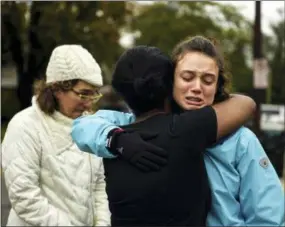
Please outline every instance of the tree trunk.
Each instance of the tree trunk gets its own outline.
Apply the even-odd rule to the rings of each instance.
[[[30,9],[30,23],[28,32],[29,52],[27,58],[27,65],[26,69],[24,73],[20,75],[19,79],[18,90],[18,95],[20,103],[20,108],[25,109],[31,105],[31,100],[33,93],[33,85],[35,78],[39,78],[39,69],[40,63],[39,65],[40,55],[37,53],[41,53],[42,47],[39,41],[37,32],[37,28],[41,16],[41,12],[37,7],[40,2],[33,2]]]

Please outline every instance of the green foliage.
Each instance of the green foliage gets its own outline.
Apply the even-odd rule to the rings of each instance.
[[[125,24],[125,17],[128,13],[124,2],[85,1],[52,2],[34,1],[29,8],[26,3],[5,2],[1,2],[4,13],[9,18],[8,22],[14,26],[19,33],[19,37],[26,51],[25,55],[30,51],[36,51],[37,59],[35,63],[41,72],[44,73],[48,58],[52,50],[56,45],[65,44],[81,44],[91,52],[99,63],[104,65],[108,68],[112,68],[114,62],[123,51],[118,42],[120,37],[119,29]],[[4,37],[5,49],[9,50],[9,36],[4,31]],[[29,40],[29,33],[32,29],[38,40]],[[38,42],[38,46],[37,50],[31,50],[31,41],[33,45]],[[4,29],[10,26],[5,25]]]
[[[54,47],[61,44],[80,44],[90,51],[101,66],[105,82],[110,81],[110,71],[115,61],[121,53],[122,49],[119,44],[120,30],[125,24],[125,19],[129,12],[126,8],[126,2],[84,1],[53,2],[41,1],[27,2],[0,2],[3,9],[2,20],[2,43],[5,51],[1,53],[2,63],[6,63],[13,62],[16,66],[19,82],[17,90],[18,97],[20,101],[20,108],[23,109],[29,106],[32,94],[32,85],[35,79],[39,78],[44,76],[47,64],[51,53]]]
[[[205,9],[201,7],[201,3],[206,5],[210,3],[192,2],[180,2],[178,10],[172,8],[168,5],[162,2],[162,3],[159,2],[147,7],[134,19],[132,24],[133,30],[137,30],[140,31],[141,35],[140,37],[136,39],[136,44],[140,44],[153,45],[157,46],[167,52],[171,53],[173,46],[186,37],[199,34],[207,35],[211,35],[213,30],[208,29],[208,27],[214,27],[216,31],[218,28],[209,17],[205,16]]]
[[[27,4],[25,3],[21,3],[15,4],[15,2],[3,1],[1,1],[1,44],[2,48],[1,53],[1,61],[2,65],[6,65],[4,64],[9,63],[14,60],[13,59],[11,51],[14,39],[18,37],[22,40],[26,39],[25,38],[26,23],[25,16],[25,15],[27,11]]]
[[[267,48],[265,50],[266,55],[269,60],[269,64],[271,69],[272,83],[272,102],[275,103],[280,103],[284,104],[285,102],[285,85],[284,87],[285,81],[285,38],[284,33],[285,29],[284,12],[283,10],[283,17],[281,12],[280,10],[280,21],[276,22],[276,23],[271,25],[272,30],[274,35],[273,37],[269,37]]]
[[[118,28],[124,24],[124,2],[106,2],[100,1],[98,2],[94,1],[92,2],[49,2],[49,4],[44,7],[45,11],[39,29],[40,38],[43,43],[50,42],[52,39],[56,44],[71,43],[79,43],[86,47],[95,57],[98,62],[111,66],[121,52],[118,42],[119,38],[119,33]],[[54,12],[56,10],[56,15]],[[117,13],[118,10],[120,14]]]
[[[172,3],[159,2],[145,7],[141,10],[140,14],[133,19],[132,28],[133,31],[139,31],[140,36],[135,39],[135,44],[140,44],[153,45],[157,46],[169,54],[175,45],[187,36],[202,35],[219,41],[221,47],[224,51],[224,55],[226,60],[226,64],[233,80],[233,87],[239,91],[248,91],[252,86],[252,74],[251,69],[247,66],[248,51],[251,40],[251,25],[239,12],[237,8],[227,5],[212,2],[203,1],[199,2],[174,2],[174,8]]]
[[[1,56],[2,65],[12,62],[16,63],[18,75],[28,82],[21,86],[25,87],[38,76],[44,75],[47,62],[53,48],[59,44],[76,43],[81,44],[91,52],[102,67],[105,83],[110,82],[113,66],[123,49],[119,44],[120,33],[122,30],[139,34],[135,39],[135,44],[144,44],[157,46],[169,54],[175,45],[187,36],[201,35],[218,40],[225,56],[227,68],[232,77],[234,91],[247,92],[252,88],[252,70],[247,64],[252,58],[252,26],[240,12],[238,8],[217,2],[205,1],[169,1],[158,1],[150,5],[144,5],[133,2],[111,1],[62,1],[56,2],[34,1],[30,4],[23,2],[1,1],[1,43],[2,47]],[[265,55],[269,60],[272,72],[273,83],[272,98],[273,102],[280,102],[285,99],[284,74],[285,68],[284,20],[271,26],[275,37],[264,37],[266,50]],[[28,102],[31,97],[27,97]]]

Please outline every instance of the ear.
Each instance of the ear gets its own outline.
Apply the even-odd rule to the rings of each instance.
[[[62,96],[62,91],[55,91],[54,94],[55,98],[58,99]]]

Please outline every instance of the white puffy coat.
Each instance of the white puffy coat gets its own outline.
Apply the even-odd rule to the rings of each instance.
[[[80,151],[70,136],[72,120],[57,112],[51,117],[43,113],[39,108],[34,97],[32,106],[16,114],[9,123],[2,146],[2,166],[12,208],[10,212],[7,225],[14,226],[105,226],[110,224],[110,218],[104,178],[102,159],[84,152]]]

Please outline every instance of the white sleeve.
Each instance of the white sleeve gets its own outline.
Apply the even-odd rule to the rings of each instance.
[[[36,130],[33,126],[32,120],[14,117],[9,123],[2,146],[2,165],[6,184],[10,201],[13,208],[18,216],[24,221],[33,226],[71,226],[71,222],[67,214],[50,204],[47,198],[42,195],[39,183],[40,169],[40,164],[39,166],[41,148]]]
[[[97,174],[97,179],[95,187],[95,194],[94,198],[95,202],[95,209],[96,211],[95,216],[96,214],[95,226],[110,226],[110,215],[108,199],[106,191],[106,186],[104,172],[103,164],[102,161],[99,170]]]

